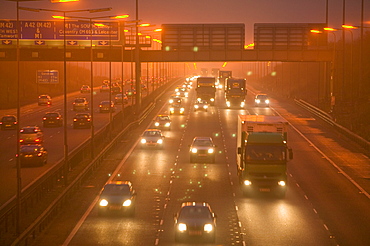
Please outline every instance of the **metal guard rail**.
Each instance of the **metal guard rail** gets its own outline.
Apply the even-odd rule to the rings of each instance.
[[[300,99],[294,99],[297,105],[298,105],[316,115],[323,120],[331,125],[336,129],[347,137],[359,144],[362,147],[367,151],[369,152],[370,150],[370,142],[363,138],[357,135],[346,128],[336,123],[329,114],[314,106]]]

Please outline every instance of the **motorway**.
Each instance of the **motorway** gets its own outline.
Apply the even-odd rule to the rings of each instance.
[[[370,245],[370,169],[368,157],[364,155],[359,147],[310,114],[289,102],[273,100],[270,108],[253,108],[253,93],[248,92],[247,107],[243,110],[225,108],[222,92],[218,90],[216,105],[206,112],[193,112],[192,108],[195,97],[194,90],[185,101],[185,115],[172,115],[172,131],[165,131],[165,145],[163,149],[140,149],[139,136],[147,128],[152,127],[152,118],[159,113],[168,113],[168,105],[164,104],[146,121],[106,158],[107,165],[116,164],[118,168],[112,172],[111,180],[130,180],[138,194],[135,217],[98,216],[96,202],[102,185],[97,176],[106,176],[108,167],[97,171],[94,177],[87,181],[84,187],[72,200],[71,205],[33,245],[194,245],[194,242],[176,244],[174,240],[174,216],[183,201],[204,201],[209,202],[217,216],[217,224],[216,245],[336,245]],[[237,180],[235,155],[237,114],[260,114],[271,115],[280,114],[290,122],[288,137],[289,146],[294,150],[294,159],[288,163],[288,190],[286,198],[280,199],[265,193],[255,197],[243,197]],[[189,145],[194,136],[212,136],[217,146],[216,164],[189,163]]]

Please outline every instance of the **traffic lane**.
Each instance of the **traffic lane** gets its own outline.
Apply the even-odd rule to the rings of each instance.
[[[139,144],[130,155],[123,165],[119,172],[122,180],[127,180],[131,181],[137,193],[135,217],[122,220],[118,220],[112,216],[98,216],[96,207],[83,223],[69,245],[153,245],[157,236],[158,230],[164,207],[168,200],[166,199],[174,164],[178,154],[179,144],[186,121],[186,117],[172,117],[172,127],[171,131],[165,131],[164,149],[158,149],[142,148]],[[136,131],[131,134],[140,136],[144,128],[140,131]],[[151,122],[145,127],[150,129]]]
[[[22,187],[25,187],[49,170],[55,163],[63,158],[64,154],[63,150],[64,146],[64,127],[51,127],[49,128],[41,127],[44,133],[44,142],[43,144],[48,151],[48,162],[45,166],[31,167],[25,167],[21,169]],[[12,132],[3,132],[12,137],[8,137],[6,141],[1,141],[0,145],[3,150],[0,159],[5,165],[0,166],[1,177],[0,180],[0,185],[9,188],[3,191],[0,196],[0,206],[13,197],[16,193],[17,182],[16,173],[16,161],[15,157],[16,153],[16,132],[12,130]],[[67,115],[68,119],[68,146],[70,151],[81,144],[85,140],[91,136],[91,129],[73,129],[72,125],[73,119],[76,113],[72,108],[72,103],[75,97],[81,96],[77,92],[69,96],[70,102],[68,106],[69,111]],[[59,97],[59,100],[54,100],[52,106],[39,106],[36,104],[26,106],[28,114],[22,116],[24,122],[29,122],[25,125],[38,125],[42,126],[42,117],[47,112],[60,110],[59,106],[64,104],[58,101],[63,99]],[[96,132],[108,123],[109,119],[109,114],[100,114],[97,108],[100,101],[106,95],[101,95],[101,92],[93,95],[96,99],[94,102],[94,130]],[[116,114],[122,106],[118,106],[116,112],[113,114]],[[83,112],[91,112],[89,111],[80,111]],[[1,131],[2,136],[3,131]]]
[[[207,202],[210,204],[217,216],[216,244],[223,245],[240,245],[240,233],[229,175],[228,168],[225,164],[225,156],[222,147],[222,138],[220,135],[220,126],[218,120],[218,115],[215,107],[210,107],[209,112],[193,112],[188,115],[188,123],[182,141],[178,162],[174,171],[174,177],[171,186],[169,196],[169,203],[163,217],[163,228],[159,228],[161,232],[158,245],[176,245],[174,238],[175,231],[173,215],[179,210],[182,202],[190,201]],[[189,146],[194,136],[212,136],[217,147],[216,156],[216,163],[190,163]],[[193,243],[205,242],[201,240],[191,240],[180,243],[183,245],[193,245]]]
[[[223,130],[221,135],[225,136],[225,145],[227,162],[230,166],[230,170],[236,196],[236,203],[238,207],[238,216],[241,223],[245,241],[247,245],[268,245],[275,241],[279,245],[331,245],[328,234],[323,224],[318,217],[313,211],[309,204],[294,183],[290,177],[288,180],[288,191],[285,199],[278,199],[274,196],[270,194],[261,194],[255,197],[247,198],[242,195],[236,171],[236,147],[237,115],[241,113],[240,110],[220,109],[220,118]],[[289,129],[288,136],[289,144],[293,146],[293,150],[296,156],[296,144],[291,141],[292,135],[294,132]],[[288,170],[297,160],[295,159],[288,163]],[[249,108],[245,111],[254,112],[254,107]],[[271,115],[274,112],[269,110]]]

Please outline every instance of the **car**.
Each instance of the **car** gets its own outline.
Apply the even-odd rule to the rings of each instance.
[[[127,104],[128,102],[128,98],[126,94],[123,94],[119,93],[121,94],[116,94],[114,100],[115,100],[115,104]]]
[[[190,153],[190,162],[192,163],[198,161],[208,161],[212,163],[215,163],[215,150],[216,146],[213,142],[213,139],[210,137],[194,137],[191,145],[189,145],[190,149],[189,151]]]
[[[20,144],[39,144],[43,142],[44,136],[42,130],[37,126],[25,126],[27,127],[22,127],[20,130],[20,138],[19,140]]]
[[[181,97],[188,97],[188,95],[189,93],[187,88],[183,87],[177,87],[175,90],[175,92],[176,96]]]
[[[270,101],[267,95],[265,94],[256,94],[255,99],[255,106],[262,106],[269,107]]]
[[[111,92],[112,94],[116,94],[121,92],[121,87],[118,85],[112,85],[112,89]]]
[[[164,138],[163,134],[162,134],[161,130],[157,129],[149,129],[145,130],[141,137],[141,146],[144,147],[152,147],[163,148]]]
[[[174,95],[170,97],[169,101],[168,101],[170,105],[177,104],[181,104],[182,101],[181,98],[180,98],[175,95]]]
[[[38,103],[39,107],[41,105],[51,105],[52,101],[51,97],[48,95],[40,95],[38,98]]]
[[[181,204],[180,211],[176,213],[174,217],[175,223],[175,241],[177,242],[182,241],[186,239],[202,239],[214,243],[216,234],[216,214],[212,210],[209,204],[205,202],[185,202]]]
[[[103,84],[102,86],[101,84],[100,91],[101,92],[109,92],[110,90],[110,88],[108,84]]]
[[[169,115],[157,115],[154,121],[154,126],[157,128],[169,130],[171,129],[171,120]]]
[[[81,93],[90,93],[91,91],[91,89],[89,85],[82,85],[81,89],[80,90]]]
[[[43,125],[44,127],[55,126],[59,127],[63,125],[63,119],[62,115],[58,112],[47,112],[43,117]]]
[[[18,124],[17,117],[13,115],[6,115],[2,117],[0,123],[1,130],[12,129],[16,129]]]
[[[136,95],[136,89],[132,88],[127,90],[126,91],[126,95],[129,97],[134,97],[132,96]]]
[[[113,101],[108,101],[104,100],[106,101],[101,101],[99,105],[99,109],[100,113],[107,112],[115,112],[115,106]]]
[[[178,114],[183,115],[185,110],[184,106],[183,108],[181,104],[171,104],[169,110],[171,115],[174,114]]]
[[[80,98],[75,98],[74,102],[73,103],[73,110],[76,111],[86,110],[90,109],[88,107],[88,102],[86,98],[84,97],[78,97]]]
[[[208,111],[209,105],[207,101],[203,100],[196,100],[196,101],[194,105],[194,111],[197,112],[195,111],[199,111],[201,110],[206,112]]]
[[[91,119],[91,115],[88,113],[78,113],[74,116],[73,121],[73,128],[90,128],[92,124]]]
[[[46,164],[47,162],[48,151],[40,144],[28,144],[26,145],[22,145],[21,144],[19,153],[20,163],[21,166],[37,165],[41,166]]]
[[[118,212],[129,215],[134,215],[135,211],[136,192],[133,188],[131,181],[111,181],[106,183],[103,188],[100,194],[98,203],[99,207],[98,212],[100,216],[109,212],[115,213]]]

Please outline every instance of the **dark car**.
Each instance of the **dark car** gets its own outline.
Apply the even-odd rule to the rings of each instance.
[[[192,142],[193,143],[189,146],[190,148],[190,162],[192,163],[196,161],[208,161],[212,163],[216,162],[215,161],[215,146],[211,137],[195,137]]]
[[[59,127],[63,125],[63,118],[61,114],[57,112],[47,112],[43,117],[43,126],[46,127],[55,126]]]
[[[109,92],[110,90],[110,89],[109,85],[105,84],[103,84],[100,88],[100,92]]]
[[[44,136],[42,130],[37,126],[25,126],[27,127],[22,127],[20,130],[20,137],[19,142],[22,144],[39,144],[43,142]]]
[[[0,122],[1,130],[10,129],[16,129],[18,124],[17,117],[13,115],[6,115],[2,117]]]
[[[46,164],[47,162],[47,156],[48,154],[46,150],[42,145],[38,144],[30,144],[28,145],[21,145],[19,154],[20,162],[21,166],[32,166],[36,165],[41,166]]]
[[[118,93],[120,94],[116,94],[114,100],[115,100],[115,104],[127,104],[128,102],[128,98],[126,94],[124,94]]]
[[[204,239],[211,242],[215,242],[216,226],[216,216],[213,212],[209,204],[204,202],[183,202],[179,211],[179,212],[175,214],[175,241],[181,241],[187,239]]]
[[[101,103],[99,105],[99,110],[101,113],[104,112],[115,112],[115,106],[113,101],[101,101]]]
[[[157,115],[157,116],[154,121],[154,126],[157,128],[168,130],[172,129],[171,128],[171,120],[169,115]]]
[[[106,184],[100,194],[99,203],[99,214],[101,215],[110,212],[115,213],[113,212],[118,212],[130,215],[134,215],[135,209],[136,193],[132,186],[131,182],[127,181],[111,181]]]
[[[73,121],[73,128],[90,128],[92,123],[91,120],[91,115],[88,113],[77,113],[74,118]]]

